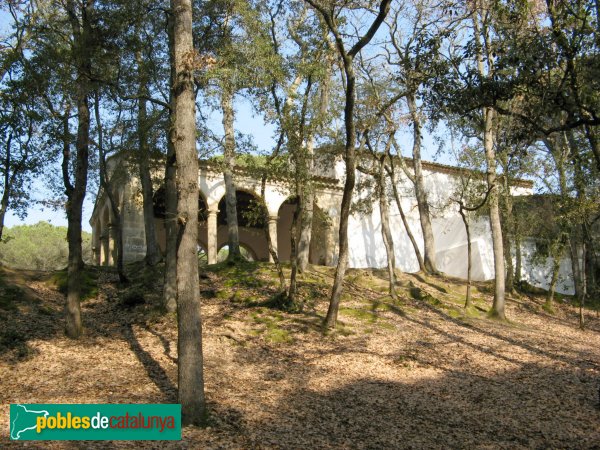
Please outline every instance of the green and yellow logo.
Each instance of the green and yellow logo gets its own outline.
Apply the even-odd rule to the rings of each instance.
[[[181,440],[181,405],[177,404],[10,404],[10,436],[12,440]]]

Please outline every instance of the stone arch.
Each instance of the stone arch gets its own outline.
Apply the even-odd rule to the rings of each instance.
[[[264,214],[261,214],[259,210],[261,204],[260,199],[256,193],[249,189],[240,188],[236,189],[237,211],[239,240],[241,246],[245,247],[256,260],[268,260],[269,254],[268,255],[267,243],[264,231],[265,221]],[[220,249],[226,245],[228,240],[227,213],[225,196],[224,194],[218,202],[217,223],[217,247]]]
[[[100,246],[100,265],[107,266],[112,264],[111,240],[110,231],[110,208],[107,200],[104,204],[100,214],[100,228],[99,232]]]
[[[153,193],[153,205],[154,217],[160,219],[166,219],[166,189],[164,185],[163,185]],[[199,222],[206,221],[208,208],[206,198],[203,192],[199,190],[198,209],[199,209],[198,218]]]
[[[153,193],[153,207],[158,244],[162,252],[164,253],[166,248],[166,229],[165,225],[166,215],[166,189],[164,184]],[[207,228],[208,210],[206,197],[202,191],[199,191],[198,206],[198,228],[199,232],[198,236],[199,244],[201,244],[206,251],[207,247]]]
[[[309,253],[309,260],[310,264],[326,265],[327,263],[329,221],[327,213],[320,208],[315,200],[313,207],[313,223],[310,248]],[[289,261],[291,256],[291,239],[293,216],[297,207],[297,200],[296,196],[290,196],[280,205],[278,213],[277,235],[278,243],[278,256],[281,261]]]
[[[257,257],[253,249],[242,243],[240,243],[240,250],[242,255],[246,260],[251,261],[256,261]],[[228,244],[224,243],[219,249],[217,255],[217,262],[222,262],[227,258],[228,252]]]
[[[203,244],[200,240],[197,245],[198,264],[203,266],[208,264],[208,248],[206,244]]]

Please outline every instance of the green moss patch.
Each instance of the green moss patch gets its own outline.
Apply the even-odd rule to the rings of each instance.
[[[81,300],[85,300],[94,298],[98,295],[97,272],[86,267],[81,273]],[[55,288],[61,293],[65,295],[67,294],[67,270],[56,271],[49,279],[48,283]]]

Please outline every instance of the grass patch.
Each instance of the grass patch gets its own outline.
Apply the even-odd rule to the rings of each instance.
[[[0,286],[0,309],[7,311],[14,311],[17,309],[16,302],[17,302],[23,299],[24,293],[18,286],[4,284],[4,282],[2,279]]]
[[[436,297],[431,296],[433,295],[427,294],[426,294],[423,298],[424,301],[433,306],[441,306],[444,304]]]
[[[460,319],[462,318],[464,314],[463,311],[461,311],[455,308],[449,308],[447,312],[448,315],[452,318],[456,319]]]
[[[257,336],[261,334],[266,341],[277,344],[284,343],[290,343],[295,340],[288,330],[284,329],[280,325],[285,319],[282,314],[278,313],[265,315],[261,315],[258,313],[254,313],[252,317],[255,323],[262,326],[262,328],[255,329],[251,331],[251,334]]]
[[[293,337],[290,334],[287,330],[280,328],[267,328],[264,335],[265,340],[275,344],[282,343],[290,343],[294,341]]]
[[[368,311],[362,309],[346,308],[340,308],[339,313],[346,316],[352,317],[359,320],[368,322],[373,323],[377,321],[378,317],[374,312]]]
[[[386,320],[378,315],[375,310],[369,311],[363,309],[345,308],[341,308],[339,311],[340,314],[366,323],[371,326],[367,329],[372,329],[373,326],[383,329],[387,329],[391,330],[397,328]],[[385,305],[385,310],[390,310],[391,306],[380,304],[381,305]]]
[[[81,288],[81,301],[97,297],[98,292],[97,277],[96,271],[86,268],[82,271]],[[67,269],[62,269],[64,270],[57,271],[49,278],[48,283],[55,288],[61,293],[65,295],[67,294]]]
[[[542,305],[542,309],[547,313],[551,315],[555,315],[555,311],[551,303],[546,302]]]
[[[464,308],[464,313],[466,317],[473,318],[480,318],[481,314],[480,310],[476,307],[472,305],[465,309]]]

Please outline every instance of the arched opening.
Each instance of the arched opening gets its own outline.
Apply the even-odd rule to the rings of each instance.
[[[236,204],[239,238],[242,255],[249,260],[268,260],[268,250],[264,231],[265,223],[265,214],[259,198],[255,194],[241,190],[236,190]],[[227,210],[226,199],[223,195],[218,205],[217,225],[218,229],[218,248],[220,249],[217,255],[218,262],[223,254],[228,254],[228,248],[222,251],[227,245],[228,241]]]
[[[254,194],[240,190],[236,190],[236,199],[237,219],[239,227],[264,229],[264,212],[261,212],[260,200]],[[227,225],[227,210],[226,199],[225,196],[220,200],[218,207],[219,211],[217,218],[218,225]]]
[[[315,200],[313,207],[313,221],[311,235],[311,242],[309,252],[309,262],[312,264],[325,265],[327,262],[327,235],[329,224],[327,213],[320,209]],[[293,216],[297,208],[298,202],[297,198],[294,196],[288,198],[280,207],[278,213],[278,224],[277,228],[278,248],[278,256],[281,261],[289,261],[291,257],[291,234],[292,230]]]
[[[166,212],[166,190],[163,184],[159,189],[156,190],[153,196],[153,207],[158,244],[164,254],[166,247],[166,230],[165,226]],[[198,222],[199,240],[207,241],[207,225],[208,211],[207,204],[202,192],[199,192],[198,205]],[[204,249],[206,254],[206,246],[202,246]]]
[[[208,263],[208,253],[206,248],[203,244],[199,243],[197,247],[197,250],[198,262],[200,266],[206,266]]]
[[[240,243],[240,251],[241,255],[245,260],[250,261],[256,261],[257,259],[256,255],[253,250],[244,244]],[[224,244],[219,250],[217,254],[217,262],[222,262],[226,260],[229,254],[229,248],[227,244]]]
[[[110,221],[110,216],[109,212],[108,207],[105,207],[102,213],[100,221],[100,264],[106,266],[110,265],[112,262],[110,256],[110,235],[109,231]]]
[[[153,196],[153,205],[154,217],[160,219],[165,219],[166,215],[166,190],[164,185],[157,189]],[[207,209],[206,202],[201,192],[200,191],[198,202],[198,218],[199,222],[205,222],[207,219]]]

